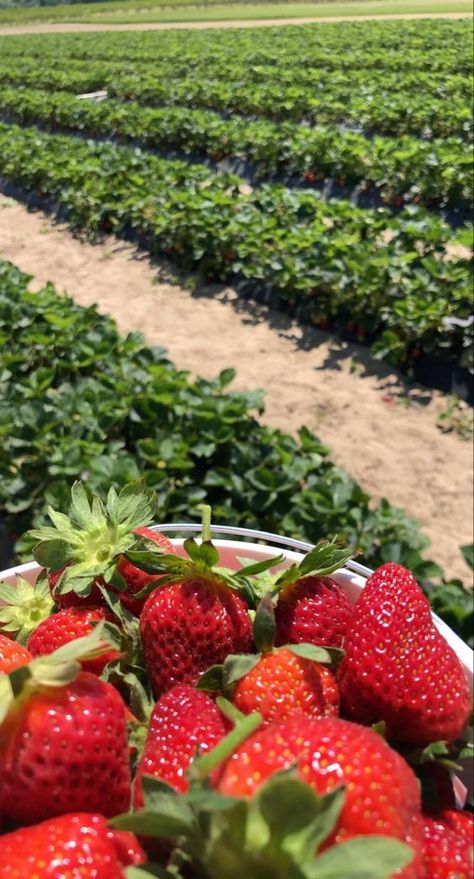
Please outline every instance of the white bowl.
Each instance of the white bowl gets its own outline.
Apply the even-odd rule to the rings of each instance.
[[[230,539],[213,538],[213,542],[220,552],[220,565],[231,568],[240,567],[239,558],[260,560],[284,554],[285,560],[280,567],[284,568],[287,564],[301,561],[305,553],[314,547],[311,544],[266,532],[243,528],[212,525],[213,534],[224,534],[236,537],[248,537],[249,541]],[[346,593],[350,601],[354,603],[363,589],[372,570],[354,561],[350,561],[331,575]],[[474,684],[473,651],[437,615],[432,614],[435,625],[456,653],[464,669],[472,693]],[[16,575],[21,575],[30,582],[34,583],[41,569],[37,563],[33,562],[0,571],[0,579],[14,586]],[[467,766],[456,780],[455,788],[458,804],[462,806],[467,796],[473,802],[473,778]],[[177,524],[168,523],[158,526],[153,526],[153,530],[165,533],[177,533],[199,534],[201,529],[199,525],[185,523]],[[183,544],[183,537],[170,539],[179,550]],[[254,541],[265,541],[260,543]]]

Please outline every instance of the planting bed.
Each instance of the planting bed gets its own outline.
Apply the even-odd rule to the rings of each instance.
[[[439,211],[460,223],[465,217],[472,191],[469,144],[471,140],[469,26],[466,22],[382,22],[261,31],[256,47],[254,34],[106,34],[98,42],[91,34],[3,39],[0,69],[0,112],[9,124],[0,126],[0,151],[3,185],[63,217],[90,235],[112,231],[157,253],[165,253],[186,268],[199,269],[205,279],[230,279],[248,292],[292,310],[305,320],[372,344],[378,354],[426,378],[429,361],[418,364],[419,357],[434,357],[444,374],[433,382],[468,397],[471,342],[469,262],[451,247],[454,241],[470,242],[464,229],[453,231]],[[110,98],[96,104],[74,95],[105,88]],[[360,206],[329,196],[355,189]],[[244,170],[245,177],[225,171],[231,167]]]

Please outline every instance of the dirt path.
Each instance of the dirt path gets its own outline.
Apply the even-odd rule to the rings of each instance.
[[[436,426],[436,416],[444,407],[442,395],[416,387],[407,398],[402,384],[392,371],[372,359],[362,347],[342,343],[319,331],[300,327],[285,316],[239,300],[231,288],[194,295],[165,281],[156,284],[157,268],[151,265],[147,256],[115,238],[93,246],[72,237],[66,228],[0,195],[0,254],[34,276],[34,289],[50,280],[84,306],[97,302],[101,311],[113,315],[123,331],[141,330],[149,341],[166,347],[177,366],[209,378],[228,365],[238,369],[236,387],[250,389],[258,387],[266,389],[266,422],[292,432],[305,423],[332,449],[332,458],[350,473],[376,499],[384,496],[419,520],[433,544],[432,555],[452,575],[469,577],[457,547],[472,540],[471,472],[472,458],[470,444],[454,434],[441,434]]]
[[[188,22],[159,22],[122,24],[94,23],[79,23],[75,22],[51,24],[49,23],[0,27],[0,36],[27,34],[35,34],[99,31],[138,31],[180,29],[250,28],[317,23],[335,23],[345,21],[396,20],[405,20],[432,18],[455,19],[472,18],[472,13],[466,12],[456,12],[434,13],[424,13],[358,15],[294,18],[264,19],[229,21]]]

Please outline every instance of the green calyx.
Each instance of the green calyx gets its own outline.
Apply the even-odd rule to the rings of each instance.
[[[320,541],[313,549],[308,552],[300,563],[292,565],[283,572],[276,580],[272,594],[277,595],[283,588],[292,584],[301,578],[310,575],[323,577],[332,573],[341,567],[349,560],[354,557],[356,553],[342,544],[337,536],[330,541],[326,540]]]
[[[316,794],[313,788],[298,778],[294,769],[273,774],[250,799],[226,796],[208,787],[194,785],[184,796],[157,779],[143,777],[145,807],[139,811],[119,816],[111,821],[112,826],[149,836],[162,837],[173,840],[174,848],[167,865],[157,874],[167,879],[179,879],[190,873],[201,879],[269,879],[387,879],[411,860],[413,852],[407,845],[391,838],[376,836],[356,837],[347,842],[329,848],[320,855],[316,852],[336,827],[345,797],[345,790],[341,786],[323,795]],[[154,875],[152,864],[146,868]]]
[[[30,663],[12,671],[8,674],[0,675],[0,725],[4,720],[17,700],[26,697],[33,692],[42,688],[63,687],[75,680],[81,669],[81,660],[90,660],[100,656],[109,650],[111,646],[103,637],[103,623],[96,626],[91,634],[66,643],[50,654],[33,659]]]
[[[30,633],[45,619],[50,615],[54,607],[54,601],[51,596],[48,582],[45,576],[40,575],[35,584],[31,584],[21,576],[17,576],[15,585],[10,585],[4,582],[0,582],[0,623],[0,632],[15,634],[15,640],[25,646]]]
[[[71,503],[68,516],[49,507],[48,513],[53,525],[32,530],[28,533],[39,541],[34,548],[34,559],[42,566],[53,572],[64,570],[55,588],[56,592],[61,594],[73,591],[81,595],[89,595],[94,578],[101,577],[107,582],[112,582],[119,590],[125,588],[116,569],[118,559],[135,544],[136,537],[133,533],[136,528],[146,526],[152,522],[156,507],[156,495],[145,488],[144,482],[129,483],[118,494],[113,487],[109,491],[105,505],[97,496],[92,496],[81,482],[74,482],[71,491]]]
[[[250,605],[254,607],[254,594],[252,588],[252,578],[274,566],[281,564],[284,559],[284,555],[249,564],[236,571],[219,566],[220,553],[210,539],[210,507],[203,506],[202,540],[199,542],[193,537],[184,540],[183,547],[189,558],[183,558],[176,555],[163,553],[159,546],[153,546],[138,536],[134,546],[125,552],[125,557],[137,567],[151,575],[160,575],[159,581],[153,581],[137,594],[138,598],[146,597],[150,591],[175,582],[184,582],[196,579],[207,580],[210,584],[223,585],[243,593]]]

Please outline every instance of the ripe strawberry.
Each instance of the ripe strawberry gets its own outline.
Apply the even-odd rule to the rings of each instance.
[[[276,588],[279,592],[275,610],[276,624],[276,645],[305,642],[328,647],[340,647],[352,612],[352,606],[344,592],[332,578],[327,575],[339,568],[351,557],[352,553],[340,548],[333,542],[323,541],[309,552],[298,566],[293,566],[282,574],[276,583]]]
[[[90,634],[94,628],[94,624],[104,620],[114,620],[112,614],[102,607],[72,607],[61,611],[47,618],[36,627],[30,636],[28,642],[28,647],[33,657],[50,654],[57,648],[78,638]],[[107,663],[119,657],[119,652],[115,650],[110,650],[91,660],[85,660],[81,663],[83,670],[100,675]]]
[[[225,795],[240,797],[251,797],[268,778],[279,771],[295,766],[299,776],[321,795],[346,783],[346,798],[335,829],[330,839],[330,844],[338,844],[357,835],[384,835],[403,840],[413,837],[415,824],[420,808],[420,794],[416,777],[406,762],[374,731],[338,718],[309,719],[299,716],[282,723],[275,723],[258,730],[233,753],[224,765],[217,783],[218,790]],[[415,857],[412,865],[401,874],[406,878],[420,876]]]
[[[157,698],[177,683],[195,683],[201,674],[212,665],[221,663],[229,653],[251,652],[252,646],[252,629],[247,606],[243,599],[222,582],[202,574],[183,576],[178,582],[156,588],[147,599],[140,618],[140,630],[146,667],[150,676],[153,692]]]
[[[4,673],[8,673],[19,667],[28,663],[32,657],[29,651],[24,647],[6,636],[0,633],[0,674]]]
[[[331,671],[323,665],[296,655],[288,648],[281,648],[261,657],[256,665],[243,677],[236,684],[232,700],[235,706],[245,715],[258,710],[265,721],[283,721],[296,714],[302,714],[313,717],[334,716],[338,714],[339,697],[337,684]]]
[[[18,829],[1,837],[0,879],[26,879],[30,877],[37,879],[106,879],[126,879],[123,867],[145,863],[145,855],[134,834],[127,831],[111,830],[102,815],[86,813],[73,813],[54,818],[31,827]]]
[[[328,651],[310,644],[298,644],[274,649],[275,620],[272,598],[267,594],[261,599],[256,612],[253,628],[254,641],[261,654],[242,656],[229,655],[221,666],[213,666],[199,679],[198,688],[223,692],[244,715],[258,711],[266,723],[277,720],[282,721],[298,714],[314,717],[338,715],[339,699],[338,688],[333,673],[322,663],[331,663],[332,657]]]
[[[185,774],[197,752],[204,753],[211,749],[228,731],[229,723],[209,696],[188,685],[178,684],[159,699],[154,708],[150,721],[148,734],[142,756],[137,771],[134,788],[135,807],[143,805],[143,797],[141,787],[141,779],[144,774],[158,777],[182,793],[188,789],[188,781]]]
[[[93,658],[96,651],[107,647],[100,639],[100,629],[90,635],[67,644],[48,656],[35,658],[28,665],[0,679],[0,814],[16,823],[32,823],[73,810],[97,811],[106,816],[111,816],[128,807],[130,798],[130,777],[125,704],[112,686],[94,675],[82,671],[78,659]]]
[[[340,666],[338,676],[343,711],[350,718],[366,725],[382,720],[386,723],[388,737],[423,746],[437,740],[454,741],[461,733],[467,721],[471,703],[468,686],[463,669],[455,653],[435,627],[431,616],[429,604],[412,574],[400,565],[389,563],[379,568],[369,579],[354,608],[344,644],[345,654]]]
[[[451,820],[447,811],[437,816],[424,815],[422,820],[423,840],[423,853],[426,876],[430,879],[472,879],[473,871],[472,851],[473,831],[472,821],[465,822],[465,826],[458,830],[457,819]]]
[[[131,483],[123,488],[118,495],[111,487],[105,506],[97,496],[90,499],[83,485],[77,481],[72,487],[69,517],[50,508],[49,514],[54,526],[34,530],[29,533],[39,541],[34,550],[35,560],[47,569],[52,593],[57,604],[62,609],[73,606],[99,606],[106,603],[100,588],[119,593],[123,605],[131,612],[139,614],[145,600],[136,598],[136,594],[153,578],[124,557],[124,553],[137,546],[137,537],[158,544],[164,553],[174,553],[173,547],[168,539],[146,527],[152,521],[156,503],[155,494],[147,491],[142,483]]]
[[[140,631],[146,667],[149,674],[154,694],[157,698],[177,683],[196,683],[201,674],[211,666],[222,663],[229,654],[248,653],[252,651],[252,629],[247,604],[239,593],[249,587],[249,575],[262,572],[280,562],[272,558],[243,568],[235,573],[216,566],[219,561],[219,553],[210,540],[210,508],[205,506],[203,514],[203,539],[199,545],[193,537],[184,541],[184,549],[189,558],[168,555],[140,554],[140,562],[148,572],[162,574],[160,582],[148,597],[140,618]]]

